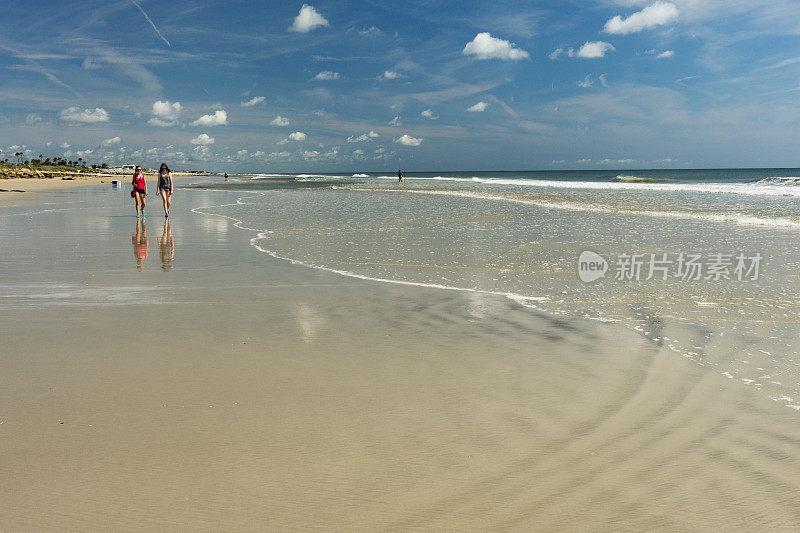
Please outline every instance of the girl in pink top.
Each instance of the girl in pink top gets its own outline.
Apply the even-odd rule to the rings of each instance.
[[[136,200],[136,206],[137,218],[146,216],[145,207],[145,198],[147,194],[147,186],[146,179],[141,166],[136,166],[136,168],[132,180],[133,191],[132,189],[131,196]]]

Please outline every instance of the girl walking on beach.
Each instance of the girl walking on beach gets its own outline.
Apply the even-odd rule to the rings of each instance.
[[[166,163],[162,163],[160,167],[158,179],[157,194],[162,197],[163,205],[165,214],[165,218],[169,218],[169,211],[171,204],[171,198],[173,185],[172,180],[172,174]]]
[[[131,196],[135,198],[136,206],[137,218],[146,216],[145,207],[145,198],[147,194],[147,185],[145,175],[142,170],[142,167],[137,165],[132,180],[132,184],[133,188]]]

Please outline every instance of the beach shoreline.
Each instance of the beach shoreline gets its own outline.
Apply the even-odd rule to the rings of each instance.
[[[622,325],[533,309],[499,294],[446,290],[350,277],[269,255],[284,242],[266,225],[258,242],[241,227],[251,194],[235,190],[186,189],[167,222],[156,217],[132,243],[140,224],[132,214],[127,190],[102,186],[36,193],[41,205],[0,207],[5,276],[0,291],[0,332],[10,348],[0,358],[0,451],[7,460],[7,483],[0,487],[0,530],[82,530],[247,529],[596,530],[790,529],[800,523],[794,495],[800,494],[797,414],[752,388],[671,351],[668,345]],[[324,208],[324,201],[364,211],[371,203],[382,217],[373,224],[386,248],[384,201],[397,195],[329,190],[286,190],[262,194],[301,218],[285,221],[294,252],[308,247],[318,265],[337,228],[297,212],[292,202]],[[436,249],[444,250],[446,238],[438,227]],[[427,219],[413,218],[407,233]],[[371,242],[348,234],[344,241]],[[253,203],[254,213],[272,212]]]

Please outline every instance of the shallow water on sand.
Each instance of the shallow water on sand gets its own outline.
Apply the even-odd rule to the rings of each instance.
[[[244,196],[237,204],[199,210],[239,221],[239,226],[253,230],[252,244],[262,251],[283,259],[353,277],[463,291],[504,295],[524,306],[555,315],[621,323],[671,351],[763,393],[780,404],[800,410],[800,359],[798,355],[800,239],[794,230],[753,226],[743,227],[715,221],[687,219],[663,219],[638,215],[574,211],[485,198],[376,191],[328,190],[285,190]],[[587,284],[577,276],[578,257],[589,249],[608,261],[606,277]],[[698,279],[677,276],[679,254],[702,256],[705,266]],[[625,280],[617,262],[621,254],[641,254],[643,263],[635,278],[630,270]],[[718,280],[707,267],[714,254],[723,254],[730,263]],[[668,261],[647,280],[650,256]],[[735,273],[736,257],[741,256],[746,269]],[[751,267],[756,256],[761,256],[756,269]]]

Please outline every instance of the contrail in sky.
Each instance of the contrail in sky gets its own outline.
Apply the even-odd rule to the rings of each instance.
[[[132,3],[138,8],[149,23],[150,23],[154,30],[158,35],[167,45],[171,47],[170,42],[164,37],[150,18],[136,0],[131,0]]]

